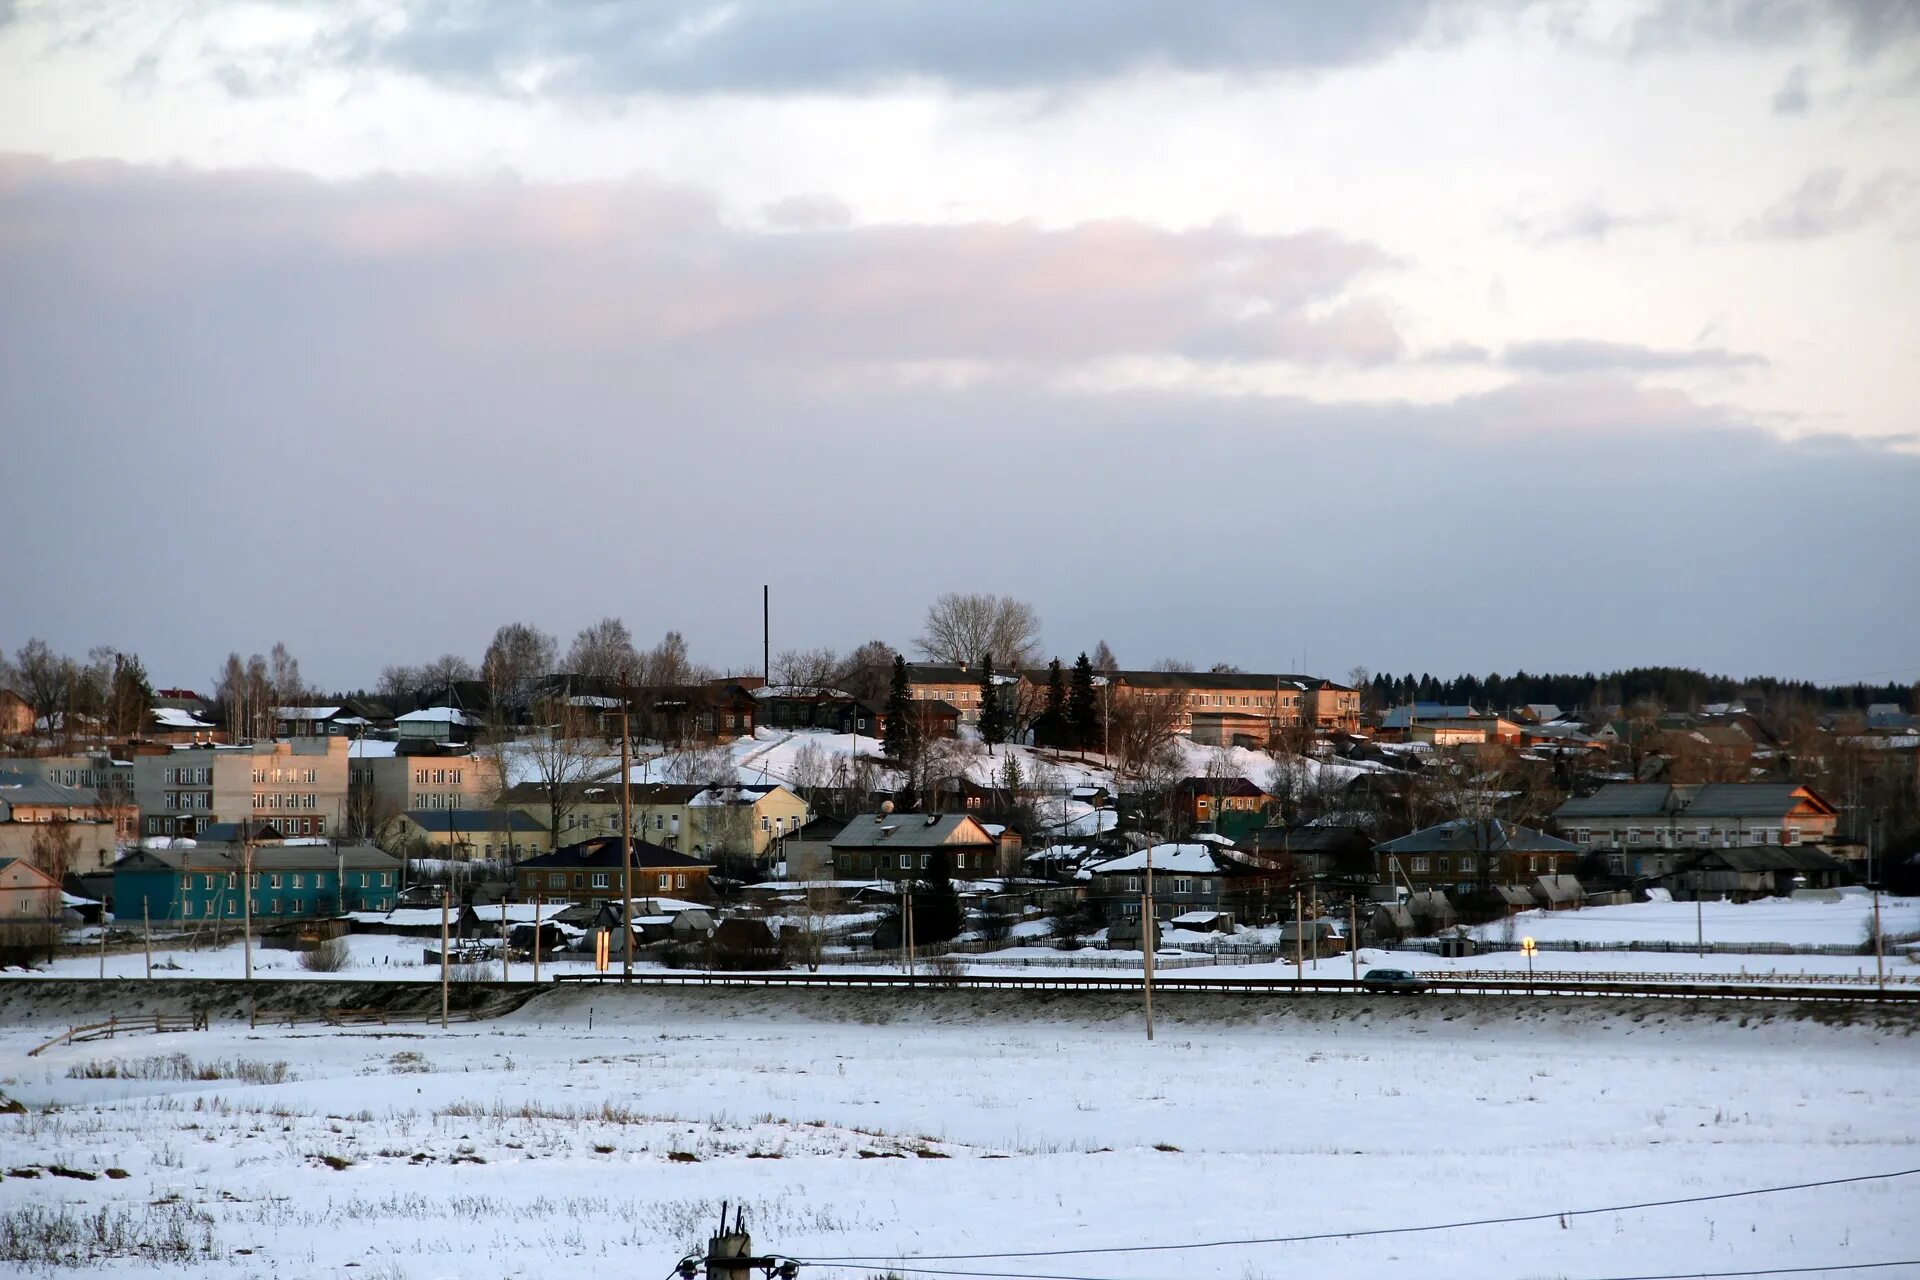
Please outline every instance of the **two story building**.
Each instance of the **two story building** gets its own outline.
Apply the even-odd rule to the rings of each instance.
[[[257,847],[251,851],[250,907],[255,924],[356,911],[390,911],[398,894],[399,861],[370,845],[336,846],[323,841]],[[113,867],[115,919],[123,923],[145,919],[183,928],[213,922],[238,924],[246,914],[241,881],[250,857],[245,847],[156,840],[122,857]]]
[[[1581,850],[1602,855],[1612,875],[1648,881],[1672,873],[1687,854],[1715,848],[1822,846],[1834,841],[1838,809],[1812,788],[1798,783],[1748,783],[1677,785],[1661,783],[1609,783],[1590,796],[1567,800],[1552,814],[1555,828]]]
[[[640,839],[632,839],[630,855],[623,851],[622,837],[602,835],[560,848],[549,854],[525,860],[514,867],[514,880],[522,900],[565,900],[592,906],[622,902],[627,895],[621,878],[629,855],[634,873],[632,897],[667,897],[696,902],[709,902],[711,895],[708,880],[711,863]]]
[[[944,851],[955,878],[981,877],[1001,874],[999,841],[978,819],[968,814],[870,813],[854,817],[830,841],[835,869],[840,878],[921,879],[932,870],[934,851]]]

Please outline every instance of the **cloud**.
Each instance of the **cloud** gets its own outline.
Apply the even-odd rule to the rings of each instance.
[[[1811,100],[1809,69],[1803,64],[1792,68],[1772,99],[1772,107],[1775,114],[1783,115],[1804,116],[1809,112]]]
[[[1857,186],[1849,197],[1842,199],[1846,173],[1836,166],[1811,172],[1800,185],[1769,208],[1746,229],[1756,237],[1776,239],[1813,239],[1850,231],[1900,213],[1920,190],[1920,177],[1910,171],[1888,170]]]
[[[131,288],[195,278],[238,284],[237,276],[327,268],[345,277],[384,272],[388,325],[406,317],[509,350],[533,342],[612,351],[648,347],[757,363],[992,360],[1041,368],[1114,355],[1171,354],[1221,360],[1375,363],[1398,355],[1401,341],[1385,306],[1353,291],[1394,261],[1377,247],[1323,231],[1266,236],[1223,224],[1174,232],[1119,218],[1049,230],[1026,222],[850,227],[820,199],[778,210],[789,226],[804,213],[818,229],[763,233],[725,225],[705,195],[649,182],[559,186],[385,178],[331,184],[277,172],[194,173],[101,163],[59,164],[16,157],[0,161],[0,255],[51,255]]]
[[[1528,341],[1508,346],[1500,359],[1509,368],[1549,375],[1576,375],[1606,372],[1631,373],[1656,373],[1682,371],[1724,371],[1768,366],[1769,360],[1756,353],[1731,351],[1723,348],[1697,348],[1689,350],[1660,349],[1637,344],[1591,340]]]
[[[1674,220],[1670,214],[1657,212],[1625,213],[1611,209],[1598,199],[1591,199],[1547,211],[1513,216],[1507,224],[1533,243],[1543,246],[1580,241],[1603,244],[1616,232],[1647,229],[1671,224]]]
[[[1078,0],[970,0],[960,5],[921,0],[758,0],[754,3],[659,0],[643,5],[588,3],[532,7],[495,0],[413,0],[397,22],[389,13],[356,22],[322,42],[334,62],[383,65],[488,92],[516,94],[535,76],[544,90],[575,94],[863,92],[920,79],[963,89],[1052,88],[1152,69],[1237,74],[1315,70],[1370,62],[1417,41],[1427,28],[1429,0],[1379,0],[1357,5],[1271,5],[1255,0],[1221,0],[1178,6],[1155,0],[1109,0],[1092,13]]]
[[[852,211],[844,202],[828,194],[807,194],[791,196],[764,206],[762,213],[769,226],[793,230],[832,230],[850,226],[853,220]]]
[[[11,476],[82,476],[83,513],[69,484],[15,484],[0,507],[0,545],[61,551],[0,557],[4,648],[40,633],[70,652],[107,642],[141,652],[160,683],[195,683],[230,649],[265,651],[284,616],[208,605],[248,584],[295,582],[307,609],[296,648],[313,678],[338,689],[366,685],[385,662],[479,649],[501,621],[524,617],[565,635],[613,608],[648,635],[674,626],[717,665],[758,657],[760,583],[772,581],[777,623],[796,645],[905,637],[939,589],[980,582],[1036,602],[1065,653],[1104,633],[1123,652],[1198,651],[1255,668],[1311,642],[1315,669],[1581,667],[1671,660],[1801,675],[1891,666],[1877,650],[1918,626],[1920,456],[1785,445],[1729,410],[1635,383],[1643,349],[1625,346],[1439,403],[1340,400],[1302,376],[1303,395],[1066,394],[1043,372],[1136,350],[1362,355],[1398,344],[1385,312],[1358,290],[1393,263],[1376,248],[1324,233],[1269,237],[1218,226],[1173,233],[1121,222],[747,231],[727,225],[703,194],[650,183],[563,187],[386,179],[352,182],[10,159],[0,165],[0,403]],[[1512,597],[1515,583],[1571,582],[1610,609],[1552,612],[1494,636],[1451,604]],[[1661,609],[1644,566],[1678,560],[1742,610]],[[1246,557],[1207,553],[1224,539],[1242,547],[1308,546],[1285,593],[1245,593]],[[1813,572],[1863,611],[1843,635],[1795,602]],[[1701,476],[1772,518],[1737,522],[1702,497]],[[870,361],[903,375],[843,386],[820,373]],[[1230,611],[1142,607],[1142,602],[1231,597]],[[642,584],[610,604],[607,568],[617,562]]]
[[[1920,37],[1920,7],[1905,0],[1666,0],[1630,25],[1629,44],[1634,52],[1662,52],[1711,45],[1764,48],[1805,47],[1825,31],[1837,32],[1843,39],[1851,57],[1860,62],[1871,61],[1887,51],[1906,47]]]

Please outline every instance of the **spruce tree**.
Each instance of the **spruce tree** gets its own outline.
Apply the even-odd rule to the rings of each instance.
[[[1101,727],[1094,683],[1093,667],[1087,654],[1083,651],[1076,660],[1067,700],[1068,735],[1074,745],[1083,751],[1098,743],[1101,738]]]
[[[1035,745],[1056,748],[1066,745],[1067,701],[1065,678],[1061,662],[1056,656],[1049,664],[1044,708],[1034,724]]]
[[[980,667],[981,709],[979,719],[979,729],[983,742],[988,746],[990,756],[995,746],[1008,738],[1007,714],[1001,704],[1000,692],[996,684],[991,653],[982,657]]]
[[[923,883],[912,890],[915,940],[917,944],[929,944],[950,941],[960,933],[965,918],[952,879],[952,864],[950,855],[944,850],[937,849],[932,853]]]
[[[883,737],[884,748],[889,758],[904,768],[909,767],[917,754],[918,736],[904,655],[895,655],[890,690],[885,709],[886,721]]]

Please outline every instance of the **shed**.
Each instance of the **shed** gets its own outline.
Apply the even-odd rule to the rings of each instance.
[[[712,935],[710,946],[714,968],[734,969],[784,969],[784,961],[778,940],[764,921],[745,917],[733,917],[719,922]]]
[[[1575,876],[1562,874],[1558,875],[1543,875],[1537,878],[1536,898],[1549,910],[1566,910],[1580,907],[1585,904],[1586,893]]]

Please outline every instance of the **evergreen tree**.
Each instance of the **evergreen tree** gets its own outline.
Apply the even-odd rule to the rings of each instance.
[[[887,756],[902,767],[908,767],[918,754],[918,733],[904,655],[895,655],[890,690],[885,708],[886,720],[883,743]]]
[[[963,915],[952,879],[951,855],[937,848],[932,854],[924,882],[913,890],[914,934],[916,945],[950,941],[962,931]]]
[[[1044,707],[1034,726],[1035,745],[1058,748],[1066,745],[1067,711],[1066,707],[1067,699],[1065,677],[1061,662],[1056,656],[1049,664]]]
[[[990,756],[995,746],[1008,738],[1007,714],[1001,703],[1000,692],[995,680],[992,656],[988,654],[982,657],[980,667],[981,710],[979,720],[979,729],[983,742],[988,746]]]
[[[154,695],[141,659],[137,656],[116,653],[107,696],[106,710],[110,732],[116,736],[136,736],[143,732],[154,701]]]
[[[1073,745],[1084,751],[1101,740],[1101,726],[1094,682],[1093,667],[1088,655],[1083,651],[1076,661],[1067,698],[1068,737]]]

